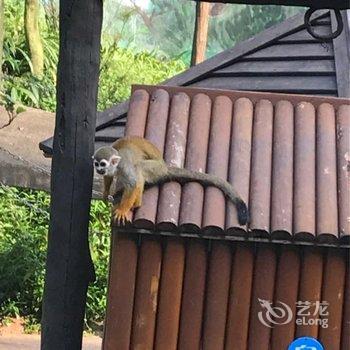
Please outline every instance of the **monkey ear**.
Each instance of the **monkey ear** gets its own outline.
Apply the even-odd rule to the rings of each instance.
[[[115,155],[111,157],[111,164],[114,164],[112,165],[117,166],[119,163],[121,159],[121,157],[116,155]]]

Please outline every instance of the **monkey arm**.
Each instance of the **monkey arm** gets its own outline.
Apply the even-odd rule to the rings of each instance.
[[[138,182],[137,187],[129,188],[125,188],[122,195],[120,203],[115,205],[113,209],[113,214],[114,220],[124,225],[126,221],[130,221],[128,215],[130,210],[141,205],[143,189],[143,182]]]
[[[114,220],[120,223],[125,224],[126,221],[129,221],[128,215],[130,210],[141,205],[144,183],[144,179],[141,172],[139,167],[134,163],[127,153],[122,159],[124,160],[120,162],[118,173],[118,187],[123,189],[123,193],[120,202],[114,206],[113,211]]]
[[[108,200],[108,197],[110,192],[110,188],[112,184],[113,180],[113,177],[108,176],[104,176],[103,179],[104,184],[103,195],[103,200],[106,201]]]

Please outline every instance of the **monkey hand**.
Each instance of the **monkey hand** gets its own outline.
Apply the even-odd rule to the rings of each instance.
[[[110,196],[108,191],[104,191],[103,193],[103,197],[102,197],[104,202],[105,202],[107,205],[109,201],[110,203],[110,198],[109,198]]]
[[[129,222],[131,221],[128,214],[129,212],[122,209],[117,206],[115,207],[114,207],[112,215],[113,217],[113,221],[117,223],[119,225],[125,226],[127,222]]]

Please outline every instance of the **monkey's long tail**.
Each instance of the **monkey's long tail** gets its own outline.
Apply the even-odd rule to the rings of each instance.
[[[205,186],[214,186],[220,189],[225,195],[228,199],[234,203],[237,209],[238,220],[240,225],[244,225],[248,223],[249,217],[248,209],[245,203],[239,196],[232,186],[226,181],[214,175],[198,172],[193,172],[186,169],[175,167],[168,167],[168,172],[166,176],[166,181],[177,181],[183,183],[193,181],[198,182]]]

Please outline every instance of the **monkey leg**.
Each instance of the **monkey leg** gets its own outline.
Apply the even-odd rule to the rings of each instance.
[[[119,181],[118,183],[118,178],[115,184],[114,192],[113,197],[113,202],[114,206],[115,206],[120,203],[122,198],[123,192],[123,186]]]
[[[133,208],[137,208],[141,206],[142,204],[142,198],[144,190],[144,182],[140,183],[137,188],[137,193],[136,198],[134,203]]]

